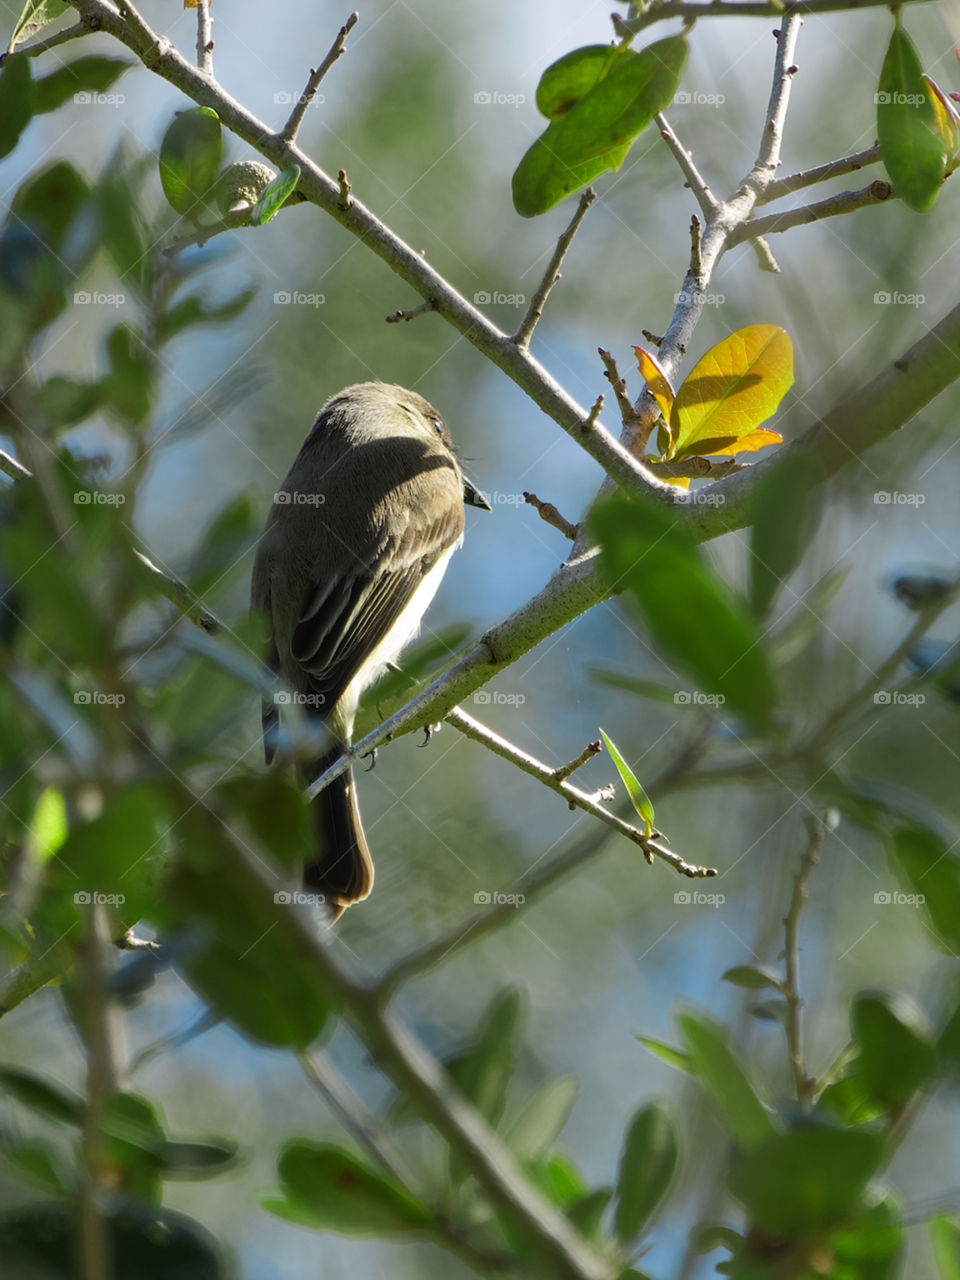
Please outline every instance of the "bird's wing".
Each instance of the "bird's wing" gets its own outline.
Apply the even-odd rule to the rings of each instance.
[[[323,697],[327,709],[334,705],[372,652],[390,632],[426,576],[444,554],[456,545],[463,533],[463,509],[460,501],[451,505],[428,526],[417,520],[415,510],[405,533],[381,544],[367,563],[359,562],[355,571],[332,581],[316,581],[308,587],[290,645],[291,658],[309,675],[312,690]]]

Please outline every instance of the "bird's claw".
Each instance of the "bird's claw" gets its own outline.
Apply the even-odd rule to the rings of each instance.
[[[435,732],[439,731],[442,725],[439,724],[435,725],[428,725],[424,726],[424,741],[418,745],[422,748],[428,746],[432,739]]]
[[[365,771],[368,772],[372,771],[376,764],[378,753],[378,748],[374,747],[367,755],[363,756],[362,759],[369,759],[370,762]]]

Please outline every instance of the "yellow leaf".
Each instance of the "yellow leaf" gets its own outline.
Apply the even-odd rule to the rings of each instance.
[[[735,454],[741,452],[756,451],[768,445],[783,442],[783,437],[776,431],[766,428],[758,428],[739,439],[735,443],[722,448],[716,449],[710,451],[712,455]]]
[[[669,423],[675,394],[667,376],[654,356],[641,347],[635,346],[634,351],[636,355],[639,370],[667,423]]]
[[[960,116],[951,100],[929,76],[924,74],[923,78],[930,92],[930,100],[933,106],[937,130],[943,142],[947,176],[956,169],[960,150]]]
[[[761,324],[747,327],[732,334],[712,348],[696,365],[677,393],[671,415],[672,434],[676,444],[675,456],[677,460],[690,456],[737,452],[739,448],[757,448],[774,441],[776,433],[770,432],[768,439],[746,446],[738,443],[756,433],[757,427],[775,412],[783,396],[793,383],[793,351],[789,335],[778,326]]]

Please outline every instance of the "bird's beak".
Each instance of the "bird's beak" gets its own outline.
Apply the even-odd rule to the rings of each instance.
[[[468,505],[489,511],[492,510],[491,506],[487,498],[479,488],[464,473],[463,480],[464,504]]]

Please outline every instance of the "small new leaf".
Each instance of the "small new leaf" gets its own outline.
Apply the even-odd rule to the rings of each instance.
[[[260,196],[250,213],[250,223],[259,226],[268,222],[277,214],[284,203],[296,188],[301,172],[299,165],[295,164],[283,170],[273,179]]]
[[[601,727],[600,732],[609,753],[626,788],[634,808],[645,824],[645,834],[648,839],[653,831],[654,815],[654,808],[649,798],[615,745]]]

